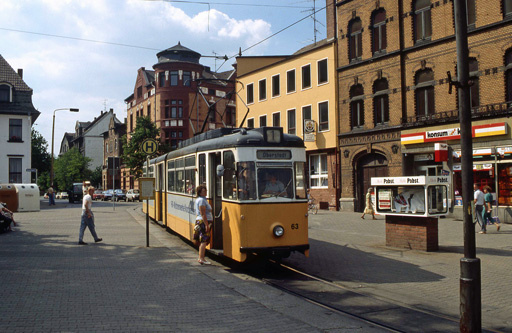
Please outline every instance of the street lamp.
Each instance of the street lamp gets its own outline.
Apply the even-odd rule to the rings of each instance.
[[[53,187],[54,171],[54,137],[55,117],[55,112],[58,111],[63,110],[67,110],[71,112],[79,112],[79,108],[62,108],[54,110],[53,115],[52,135],[52,142],[51,157],[51,161],[50,180],[50,186]]]

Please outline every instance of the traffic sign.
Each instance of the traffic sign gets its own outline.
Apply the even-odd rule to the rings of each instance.
[[[25,172],[35,172],[38,170],[34,168],[29,168],[25,170],[27,171]]]
[[[157,140],[149,138],[150,139],[146,139],[142,142],[141,147],[142,151],[148,155],[151,155],[157,152],[158,147],[158,143]]]

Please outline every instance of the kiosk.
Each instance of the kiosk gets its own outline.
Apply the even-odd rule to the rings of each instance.
[[[397,247],[427,251],[438,251],[438,217],[446,215],[448,211],[448,190],[450,186],[450,178],[446,176],[411,176],[409,177],[377,177],[371,179],[371,184],[374,188],[375,195],[376,213],[386,216],[386,246]]]

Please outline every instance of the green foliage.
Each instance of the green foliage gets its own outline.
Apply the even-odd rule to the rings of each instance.
[[[84,180],[90,180],[91,172],[88,168],[88,164],[90,163],[91,159],[82,155],[76,147],[74,147],[54,161],[54,183],[56,184],[56,188],[60,191],[65,191],[69,189],[73,182],[81,182]]]
[[[100,188],[102,183],[102,166],[97,166],[90,174],[89,181],[90,179],[91,184],[97,188]]]
[[[149,117],[139,117],[137,120],[136,126],[131,135],[130,141],[128,143],[126,135],[122,137],[123,151],[123,156],[122,154],[123,163],[130,169],[130,173],[138,178],[138,177],[142,176],[142,168],[147,156],[141,149],[141,145],[143,141],[149,138],[158,140],[159,130],[154,123],[152,123]],[[162,154],[168,151],[166,147],[159,145],[158,154]]]
[[[31,168],[37,169],[38,175],[38,184],[40,183],[39,180],[42,175],[46,172],[48,175],[51,167],[51,156],[48,150],[48,143],[40,133],[32,127],[31,134]],[[35,173],[33,173],[31,178],[35,179]]]
[[[41,174],[38,174],[37,184],[39,187],[40,191],[42,191],[46,192],[46,191],[50,186],[50,171],[45,171]]]

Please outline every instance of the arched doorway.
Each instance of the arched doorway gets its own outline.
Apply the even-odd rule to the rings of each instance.
[[[386,177],[389,175],[388,166],[388,161],[384,155],[376,153],[372,153],[370,154],[366,154],[360,157],[357,162],[356,167],[355,198],[357,198],[354,211],[361,212],[365,209],[365,197],[368,189],[371,185],[371,177]]]

